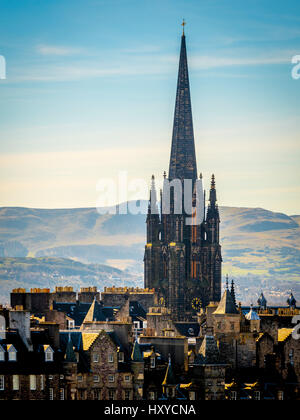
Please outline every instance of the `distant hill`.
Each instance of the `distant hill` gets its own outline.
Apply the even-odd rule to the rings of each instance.
[[[55,286],[73,286],[75,290],[79,291],[80,287],[97,286],[99,290],[103,290],[105,286],[142,286],[140,277],[113,267],[97,264],[91,264],[87,265],[73,260],[61,258],[49,258],[45,257],[41,258],[22,258],[0,258],[0,302],[9,302],[9,294],[13,288],[25,288],[29,291],[32,288],[49,288],[54,291]]]
[[[146,230],[145,215],[120,215],[100,214],[93,208],[61,209],[50,210],[21,208],[0,208],[0,257],[30,257],[34,258],[47,257],[71,260],[75,260],[89,266],[95,264],[103,264],[130,272],[134,276],[139,274],[141,282],[143,277],[143,256]],[[288,291],[292,288],[300,301],[300,215],[289,216],[282,213],[276,213],[260,208],[245,208],[221,207],[221,240],[223,256],[223,273],[234,277],[238,284],[238,298],[254,300],[261,288],[270,290],[269,296],[272,301],[282,303],[286,298]],[[0,270],[0,282],[2,276]]]

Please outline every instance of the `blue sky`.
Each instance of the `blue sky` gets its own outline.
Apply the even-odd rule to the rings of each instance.
[[[290,214],[300,214],[299,160],[300,156],[299,112],[300,80],[291,78],[292,56],[300,54],[300,4],[298,0],[277,1],[261,0],[158,0],[0,0],[0,54],[6,58],[7,78],[0,81],[0,205],[55,208],[94,206],[97,199],[96,182],[103,177],[116,178],[120,170],[127,170],[129,178],[141,177],[148,181],[153,173],[159,178],[168,167],[175,96],[182,17],[187,21],[186,30],[198,170],[203,172],[207,188],[211,173],[215,172],[220,205],[261,207]]]

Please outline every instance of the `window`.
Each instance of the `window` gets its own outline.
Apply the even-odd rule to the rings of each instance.
[[[8,356],[8,360],[11,361],[16,361],[17,359],[17,352],[13,345],[9,345],[7,346]]]
[[[125,382],[130,382],[130,375],[125,375],[124,378]]]
[[[109,353],[108,356],[108,361],[109,363],[113,363],[114,362],[114,358],[112,353]]]
[[[124,362],[124,353],[123,352],[119,352],[118,354],[118,358],[119,362]]]
[[[283,391],[279,391],[278,394],[278,400],[284,400],[284,392]]]
[[[174,388],[167,388],[167,396],[172,398],[173,396],[174,398],[175,390]]]
[[[5,384],[4,375],[0,375],[0,390],[4,390],[5,388]]]
[[[149,400],[155,400],[155,392],[151,391],[149,393]]]
[[[155,362],[155,357],[151,357],[150,362],[150,366],[151,368],[155,368],[156,362],[155,364],[156,360]]]
[[[17,360],[17,356],[16,352],[10,352],[9,351],[8,356],[9,361],[15,361]]]
[[[100,382],[100,378],[99,375],[94,375],[93,377],[93,381],[97,383]]]
[[[80,389],[77,391],[78,399],[81,400],[86,400],[87,394],[86,390],[82,389]]]
[[[48,362],[52,362],[53,360],[53,351],[50,346],[48,346],[45,351],[45,361]]]
[[[53,388],[49,388],[49,400],[54,400],[54,395]]]
[[[74,329],[75,327],[75,321],[74,320],[70,320],[70,319],[66,322],[68,322],[68,329]]]
[[[65,398],[65,392],[64,388],[60,388],[60,400],[64,400]]]
[[[294,354],[294,350],[292,348],[289,353],[289,357],[290,363],[293,367],[294,364],[294,360],[293,358]]]
[[[100,400],[101,398],[101,390],[99,389],[94,389],[93,396],[95,401],[96,400]]]
[[[254,391],[254,400],[260,400],[260,391]]]
[[[31,380],[29,380],[30,384],[30,390],[34,391],[34,389],[35,391],[37,387],[35,386],[37,385],[36,382],[36,376],[34,375],[30,375],[29,379]]]
[[[80,382],[84,381],[83,380],[83,376],[82,375],[78,375],[77,377],[77,381]]]
[[[113,390],[109,390],[109,395],[108,393],[109,400],[114,400],[115,391]]]
[[[115,379],[114,380],[114,375],[109,375],[108,378],[108,382],[113,383]]]
[[[40,375],[40,390],[44,390],[44,375]]]
[[[19,375],[13,375],[13,390],[19,390]]]
[[[93,356],[93,361],[94,363],[98,363],[99,361],[99,357],[98,353],[94,353]]]
[[[189,394],[189,399],[191,400],[195,400],[196,398],[196,396],[195,391],[190,391]]]
[[[236,391],[232,391],[231,394],[231,400],[237,400],[237,392]]]
[[[130,394],[131,394],[129,390],[125,390],[124,400],[125,399],[126,400],[130,400]]]
[[[0,361],[5,361],[5,352],[2,346],[0,344]]]
[[[60,377],[61,381],[62,380],[64,379],[64,375],[61,374]]]

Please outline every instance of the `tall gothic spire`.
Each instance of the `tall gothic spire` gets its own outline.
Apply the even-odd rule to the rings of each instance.
[[[192,114],[189,83],[188,69],[185,36],[183,31],[181,42],[181,46],[178,77],[175,108],[173,129],[172,144],[169,169],[169,179],[171,180],[176,178],[183,179],[197,179],[197,169],[195,151],[193,128]]]

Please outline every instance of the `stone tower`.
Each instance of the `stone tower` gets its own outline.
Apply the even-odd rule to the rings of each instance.
[[[192,319],[202,306],[206,306],[211,301],[219,301],[221,297],[221,249],[219,241],[219,226],[220,222],[214,174],[211,179],[208,208],[205,208],[205,193],[202,186],[202,173],[198,179],[194,137],[185,36],[183,32],[181,39],[181,45],[173,130],[171,151],[168,176],[164,173],[163,189],[160,193],[160,212],[158,206],[154,175],[152,179],[147,218],[147,242],[145,248],[144,264],[145,274],[145,287],[154,288],[158,291],[164,304],[171,309],[173,319],[181,321]]]

